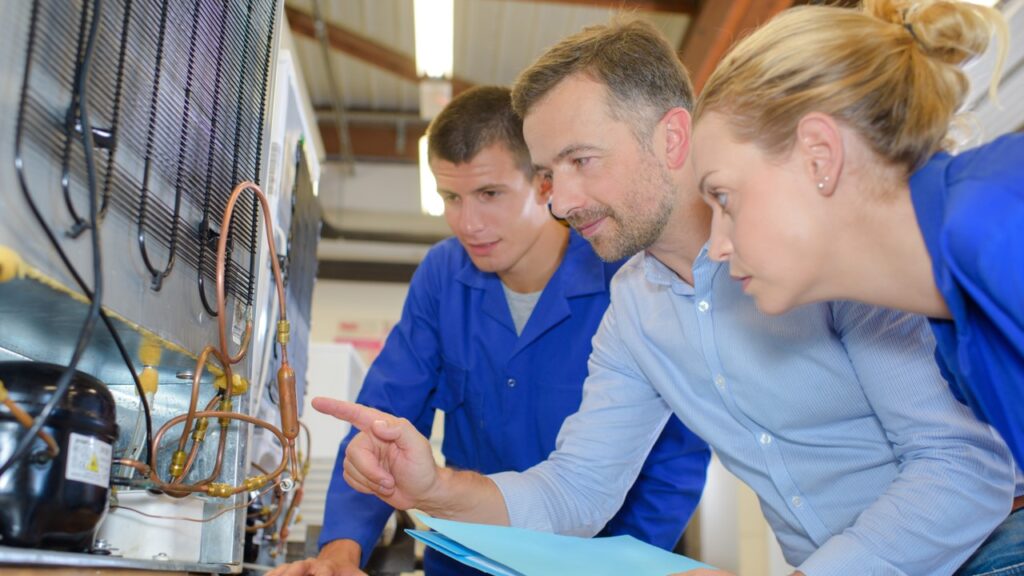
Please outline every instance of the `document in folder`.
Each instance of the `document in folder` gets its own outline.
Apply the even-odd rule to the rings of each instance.
[[[410,535],[438,551],[462,563],[495,576],[570,576],[579,575],[594,576],[609,575],[661,576],[709,566],[686,557],[671,553],[628,536],[582,538],[508,527],[466,523],[439,519],[419,514],[419,519],[433,531],[407,530]]]

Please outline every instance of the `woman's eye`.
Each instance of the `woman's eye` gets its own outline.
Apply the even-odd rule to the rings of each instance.
[[[722,193],[713,193],[713,197],[718,204],[723,208],[727,207],[728,198],[726,194]]]
[[[590,159],[589,157],[583,157],[581,158],[577,158],[573,160],[573,163],[578,167],[582,167],[589,163]]]

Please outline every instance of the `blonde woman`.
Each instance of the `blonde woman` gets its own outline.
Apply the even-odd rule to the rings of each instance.
[[[812,301],[849,299],[928,315],[937,340],[937,356],[947,379],[962,399],[1002,434],[1018,462],[1024,461],[1024,134],[1009,135],[955,156],[943,151],[949,128],[969,89],[961,64],[985,51],[994,30],[1000,36],[1005,53],[1006,26],[998,11],[962,2],[935,0],[868,0],[861,11],[829,7],[802,7],[785,12],[737,45],[710,78],[695,109],[694,161],[701,193],[713,209],[712,256],[730,262],[731,273],[764,311],[775,314]]]

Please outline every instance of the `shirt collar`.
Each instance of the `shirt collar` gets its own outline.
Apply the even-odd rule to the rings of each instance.
[[[933,274],[940,279],[943,261],[941,257],[940,235],[945,217],[945,210],[947,189],[946,182],[946,170],[953,158],[948,154],[943,152],[936,155],[926,164],[912,175],[909,182],[911,199],[922,235],[933,263]]]
[[[642,259],[643,270],[646,280],[653,284],[672,288],[675,292],[684,295],[695,295],[695,288],[679,278],[677,274],[646,251],[636,256]],[[710,266],[716,266],[708,257],[708,244],[704,243],[692,266],[695,280],[701,272]]]

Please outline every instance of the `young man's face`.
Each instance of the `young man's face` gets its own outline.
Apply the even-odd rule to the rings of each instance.
[[[477,268],[485,272],[493,272],[502,277],[530,264],[532,252],[541,248],[536,245],[544,225],[553,223],[547,209],[547,191],[540,178],[530,179],[520,168],[515,157],[504,144],[493,144],[483,149],[468,162],[457,164],[438,158],[431,159],[430,165],[445,205],[445,219]]]
[[[591,243],[596,253],[606,261],[619,260],[648,247],[659,238],[675,205],[675,187],[668,172],[654,152],[639,144],[630,123],[612,118],[606,86],[581,74],[576,74],[563,80],[531,108],[524,119],[524,135],[538,171],[552,178],[552,208],[555,215],[564,218]]]

